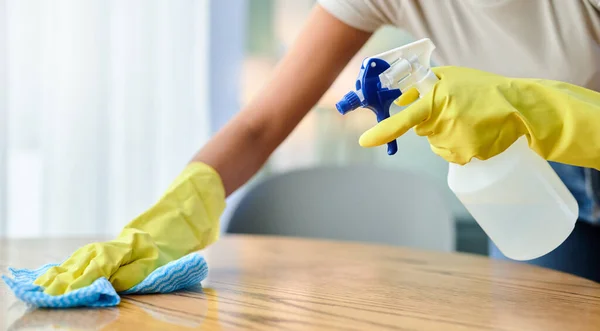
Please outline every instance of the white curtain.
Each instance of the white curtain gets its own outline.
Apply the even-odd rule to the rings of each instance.
[[[210,135],[208,106],[207,77],[208,1],[98,0],[0,0],[0,230],[2,234],[15,237],[112,234],[154,202]]]

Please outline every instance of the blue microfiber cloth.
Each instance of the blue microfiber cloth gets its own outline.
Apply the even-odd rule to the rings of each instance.
[[[115,306],[120,303],[120,294],[135,294],[168,293],[196,285],[206,278],[208,268],[205,260],[199,253],[192,253],[156,269],[141,282],[127,291],[117,293],[108,280],[104,277],[97,279],[94,283],[87,287],[75,290],[63,295],[53,296],[44,293],[42,287],[33,284],[34,280],[43,274],[50,268],[59,264],[48,264],[34,270],[9,268],[14,279],[4,276],[2,278],[18,299],[35,307],[54,308],[89,307],[106,307]]]

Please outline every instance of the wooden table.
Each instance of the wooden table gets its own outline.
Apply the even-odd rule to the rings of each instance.
[[[600,330],[600,284],[564,274],[518,263],[491,261],[483,257],[459,254],[445,254],[382,246],[286,238],[231,236],[224,238],[205,252],[210,271],[203,288],[197,287],[176,294],[125,296],[118,307],[107,309],[31,310],[15,298],[2,281],[0,288],[0,329],[29,330],[62,328],[121,330],[227,330],[233,329],[274,330],[488,330]],[[58,261],[87,242],[102,240],[0,240],[0,272],[6,275],[8,266],[23,267],[36,267],[48,262]]]

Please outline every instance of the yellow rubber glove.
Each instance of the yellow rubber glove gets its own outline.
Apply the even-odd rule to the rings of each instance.
[[[431,91],[397,114],[377,124],[360,137],[359,144],[364,147],[382,145],[400,136],[413,127],[418,135],[427,137],[433,151],[447,161],[463,165],[473,158],[484,160],[503,152],[522,135],[527,135],[530,148],[546,160],[583,167],[600,169],[600,93],[566,83],[548,80],[510,78],[473,69],[458,67],[438,67],[432,69],[440,79]],[[408,105],[419,97],[417,90],[409,90],[396,101],[401,105]]]
[[[62,264],[50,269],[36,280],[35,284],[45,287],[45,293],[52,295],[60,295],[90,285],[98,278],[105,277],[111,282],[116,291],[124,291],[138,284],[157,268],[171,261],[206,247],[218,239],[219,231],[219,219],[225,207],[225,193],[220,177],[214,169],[203,163],[191,163],[180,174],[157,203],[126,226],[117,238],[111,241],[89,244],[79,249]]]

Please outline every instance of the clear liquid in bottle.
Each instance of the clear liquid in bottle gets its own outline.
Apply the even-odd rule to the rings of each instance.
[[[450,188],[490,238],[505,256],[515,260],[528,260],[537,258],[550,252],[556,248],[571,234],[578,216],[578,205],[572,194],[547,162],[528,147],[526,137],[522,137],[502,153],[485,161],[474,159],[464,166],[449,164],[448,183]]]

